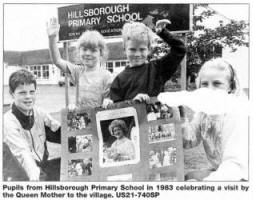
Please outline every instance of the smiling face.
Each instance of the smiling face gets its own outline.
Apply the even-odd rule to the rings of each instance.
[[[130,67],[138,66],[144,64],[147,59],[149,52],[149,50],[147,42],[143,41],[129,40],[127,42],[126,40],[125,49],[127,58],[130,64]]]
[[[124,133],[122,129],[119,127],[117,126],[113,128],[112,131],[112,136],[117,137],[115,138],[120,139],[124,137]]]
[[[12,93],[11,94],[14,100],[14,102],[18,109],[26,115],[30,114],[29,113],[33,108],[35,101],[35,93],[36,91],[35,86],[32,82],[32,84],[26,84],[17,86],[14,92]]]
[[[229,92],[231,91],[230,84],[230,71],[229,73],[228,69],[221,69],[214,67],[215,68],[209,67],[207,66],[202,69],[199,75],[200,79],[200,83],[198,87],[203,88],[203,87],[216,90],[217,89],[225,90],[225,91]]]
[[[99,48],[95,47],[94,48],[80,47],[79,52],[81,60],[83,64],[83,65],[90,69],[95,68],[100,62],[100,58],[101,56]]]

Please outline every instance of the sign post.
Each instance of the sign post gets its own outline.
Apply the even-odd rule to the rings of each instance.
[[[182,61],[180,65],[181,67],[181,90],[186,90],[187,88],[187,66],[186,59],[187,61],[187,57],[186,54]],[[183,34],[184,42],[184,44],[188,44],[186,43],[187,41],[185,35],[186,34]]]
[[[99,31],[103,36],[108,37],[119,37],[121,34],[121,29],[126,22],[132,21],[136,21],[141,22],[145,24],[152,29],[154,29],[156,21],[162,19],[167,19],[171,21],[171,24],[167,28],[172,32],[181,32],[179,33],[188,32],[191,28],[191,4],[79,4],[70,6],[58,8],[58,15],[60,26],[60,32],[59,39],[60,41],[71,40],[79,38],[84,31],[88,29],[94,29]]]
[[[65,73],[65,104],[66,108],[68,107],[69,103],[69,81],[67,76]],[[65,58],[68,62],[69,58],[68,47],[68,42],[64,42],[64,52]]]

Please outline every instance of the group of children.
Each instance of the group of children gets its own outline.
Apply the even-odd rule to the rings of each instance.
[[[53,63],[67,75],[71,78],[71,80],[79,89],[79,98],[76,106],[92,107],[92,108],[101,106],[106,109],[111,103],[127,100],[134,100],[142,102],[149,102],[150,97],[159,95],[164,89],[164,84],[175,72],[186,53],[186,49],[184,43],[170,34],[166,27],[169,22],[168,20],[159,20],[156,24],[156,32],[170,47],[170,52],[158,59],[147,62],[148,55],[151,51],[152,42],[154,38],[154,33],[145,24],[138,22],[129,22],[124,25],[122,30],[123,44],[124,48],[129,64],[125,69],[114,78],[109,71],[102,69],[101,64],[106,58],[107,53],[105,40],[101,34],[94,30],[88,30],[84,32],[77,42],[77,49],[82,65],[77,65],[62,59],[57,46],[57,38],[59,31],[59,26],[56,19],[52,19],[47,28],[51,56]],[[10,92],[14,100],[11,110],[4,115],[4,141],[8,146],[20,165],[24,168],[30,180],[36,181],[41,180],[41,175],[44,171],[48,176],[46,168],[48,154],[46,144],[46,140],[60,141],[60,125],[53,120],[50,116],[45,114],[34,105],[36,90],[36,82],[32,74],[25,70],[21,70],[14,73],[10,78],[9,84],[10,88]],[[201,68],[197,82],[198,87],[210,87],[225,90],[229,93],[234,94],[236,89],[235,77],[235,73],[231,65],[222,60],[217,60],[209,62]],[[217,155],[220,161],[225,154],[219,150],[219,154],[213,154],[211,159],[216,160]],[[216,169],[221,165],[221,161],[217,163]],[[209,147],[206,147],[207,156],[210,157],[208,153]],[[242,176],[234,179],[243,179],[246,177]],[[216,62],[218,67],[212,67]],[[213,147],[220,148],[220,144]],[[195,144],[193,141],[188,144]],[[59,180],[58,176],[55,180]]]

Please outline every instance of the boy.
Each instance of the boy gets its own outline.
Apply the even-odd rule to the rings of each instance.
[[[132,99],[142,101],[148,101],[150,96],[156,96],[163,91],[163,87],[166,81],[173,75],[184,56],[186,51],[183,42],[173,37],[165,27],[169,23],[169,20],[159,20],[156,24],[156,32],[163,40],[169,44],[171,48],[169,53],[163,56],[162,58],[147,62],[147,57],[150,52],[153,32],[148,27],[142,23],[137,22],[127,23],[123,26],[122,34],[124,47],[129,64],[124,71],[117,76],[112,83],[110,90],[110,97],[113,102],[115,102]]]
[[[11,152],[17,159],[20,164],[23,168],[30,181],[49,180],[59,180],[60,170],[60,159],[51,161],[47,161],[48,155],[46,141],[55,142],[60,143],[60,133],[61,131],[59,123],[51,118],[51,116],[34,106],[36,94],[36,80],[32,73],[23,69],[15,72],[9,77],[9,85],[10,93],[14,101],[9,111],[4,114],[4,141],[9,147]]]

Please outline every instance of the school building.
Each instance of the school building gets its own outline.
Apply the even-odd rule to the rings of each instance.
[[[39,49],[41,50],[23,51],[4,51],[3,59],[4,63],[3,77],[4,81],[3,80],[4,85],[8,85],[8,81],[10,74],[17,70],[21,68],[25,68],[31,71],[37,78],[38,84],[58,84],[60,80],[61,82],[64,81],[64,75],[52,62],[50,56],[49,49]],[[237,51],[233,52],[228,48],[223,48],[220,55],[221,56],[229,61],[234,67],[238,75],[239,80],[242,89],[249,90],[249,47],[239,47]],[[121,41],[113,42],[107,43],[108,53],[108,58],[105,65],[106,69],[110,71],[115,75],[122,71],[128,63],[125,53],[123,49],[123,45]],[[75,47],[71,46],[68,51],[69,53],[69,60],[74,63],[79,64],[81,63],[75,51]],[[63,48],[60,48],[61,57],[65,57],[65,54]]]
[[[37,77],[38,84],[57,84],[64,79],[64,75],[51,61],[49,49],[39,49],[41,50],[23,51],[4,51],[3,59],[4,65],[3,75],[4,81],[4,85],[8,85],[8,80],[10,75],[15,71],[22,68],[28,69],[30,71]],[[116,75],[117,74],[124,69],[124,68],[128,63],[126,56],[123,50],[122,42],[113,42],[111,43],[107,43],[108,53],[108,58],[105,65],[106,69],[110,71]],[[80,61],[75,51],[75,47],[69,47],[68,53],[69,55],[69,61],[80,65]],[[63,49],[64,48],[60,48],[61,57],[65,57],[65,53]]]

